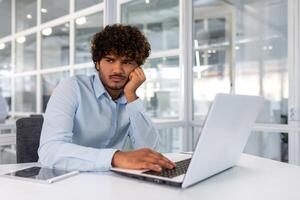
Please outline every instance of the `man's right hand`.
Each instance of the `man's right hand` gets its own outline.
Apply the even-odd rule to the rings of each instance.
[[[138,150],[127,152],[117,151],[114,155],[112,161],[112,166],[115,167],[130,169],[147,169],[159,172],[163,169],[162,168],[172,169],[177,165],[165,157],[161,154],[148,148],[144,148]]]

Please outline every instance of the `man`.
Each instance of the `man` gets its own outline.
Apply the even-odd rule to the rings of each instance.
[[[102,171],[109,170],[111,166],[132,169],[148,169],[160,172],[162,168],[174,168],[175,164],[157,152],[150,149],[158,149],[158,135],[151,121],[144,113],[142,102],[136,95],[136,90],[146,79],[141,66],[149,55],[150,45],[145,37],[137,28],[123,25],[105,26],[105,29],[94,36],[91,49],[93,61],[98,74],[87,77],[82,75],[72,77],[60,83],[54,91],[47,106],[40,140],[39,155],[40,162],[46,166],[85,171]],[[127,152],[122,151],[129,136],[133,147],[138,150]]]

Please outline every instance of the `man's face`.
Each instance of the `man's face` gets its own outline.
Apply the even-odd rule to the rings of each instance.
[[[119,90],[123,89],[128,81],[130,73],[137,67],[137,63],[136,62],[125,57],[119,57],[112,54],[109,54],[105,56],[96,64],[100,73],[100,78],[102,82],[106,89],[115,90]]]

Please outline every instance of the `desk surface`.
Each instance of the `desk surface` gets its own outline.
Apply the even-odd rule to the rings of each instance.
[[[249,155],[243,154],[237,166],[211,178],[201,182],[187,189],[182,189],[164,185],[159,185],[125,177],[110,172],[94,173],[82,173],[78,175],[53,184],[47,185],[8,179],[4,178],[0,178],[0,198],[13,200],[18,199],[27,200],[41,199],[45,200],[64,199],[80,200],[107,199],[130,199],[145,200],[149,199],[153,200],[160,199],[170,199],[174,200],[178,199],[182,200],[186,199],[233,200],[269,200],[300,200],[300,167],[274,161]],[[1,174],[33,164],[25,164],[20,165],[4,165],[0,166],[0,172]]]

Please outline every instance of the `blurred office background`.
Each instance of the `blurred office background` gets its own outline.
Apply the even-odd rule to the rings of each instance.
[[[288,124],[289,93],[296,91],[289,91],[288,60],[288,1],[282,0],[132,0],[0,0],[0,86],[3,95],[9,104],[11,118],[15,119],[24,116],[43,113],[52,92],[58,83],[65,78],[78,74],[90,74],[95,73],[90,54],[90,38],[108,23],[121,23],[135,25],[148,37],[152,47],[152,54],[143,67],[147,76],[147,82],[139,89],[138,94],[143,101],[148,113],[156,124],[162,141],[162,152],[176,152],[192,150],[196,143],[210,105],[216,93],[233,93],[265,96],[266,100],[244,152],[285,162],[289,161],[288,149],[289,131],[298,131]],[[3,146],[0,163],[14,163],[15,159],[13,147]]]

